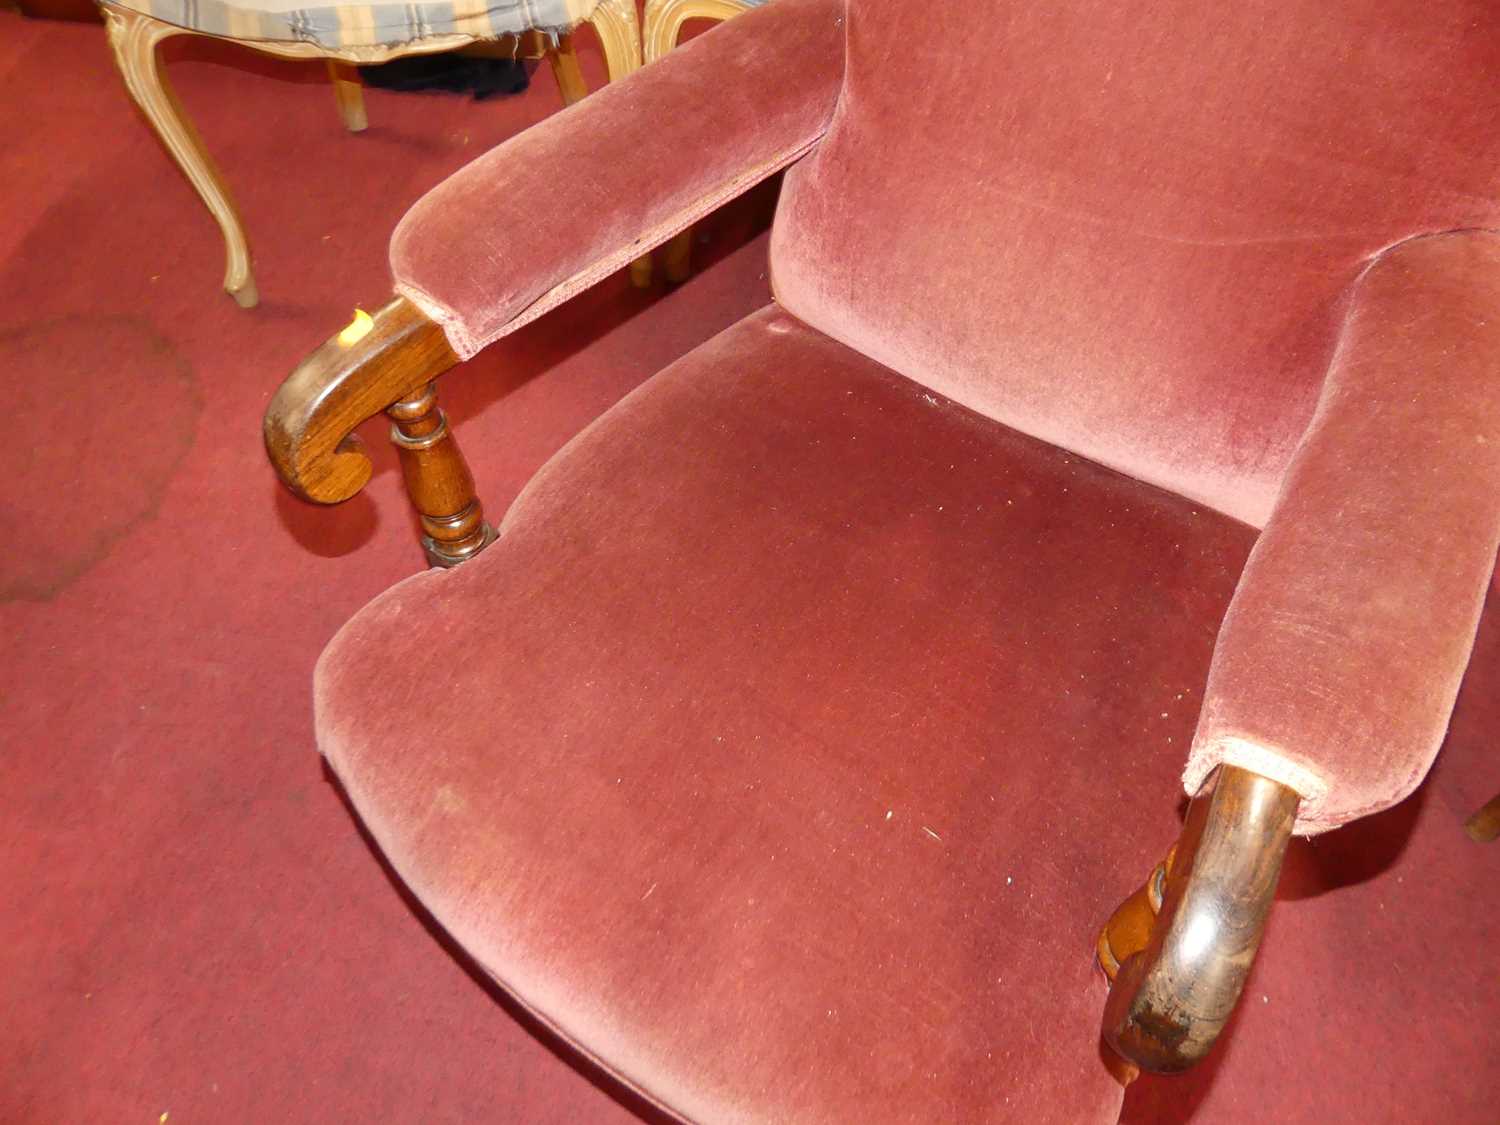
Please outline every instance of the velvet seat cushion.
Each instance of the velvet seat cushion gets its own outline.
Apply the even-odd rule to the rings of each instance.
[[[475,959],[526,1006],[623,1080],[684,1118],[718,1121],[1114,1121],[1122,1096],[1097,1054],[1104,984],[1091,958],[1100,922],[1145,876],[1177,831],[1177,770],[1193,729],[1218,626],[1256,533],[1238,522],[1019,434],[909,382],[770,306],[668,368],[583,433],[539,474],[507,514],[499,543],[460,570],[419,574],[382,595],[344,628],[320,661],[316,684],[320,744],[360,814],[401,877]],[[1385,930],[1360,977],[1373,1021],[1338,1065],[1378,1076],[1418,1065],[1397,1014],[1420,1010],[1451,1032],[1453,1005],[1496,1004],[1475,929],[1460,919],[1454,966],[1394,986],[1384,967],[1412,959]],[[1291,989],[1240,1022],[1235,1054],[1288,1053],[1282,1120],[1344,1120],[1318,1100],[1321,1013],[1304,1011],[1263,1040],[1268,1013],[1298,1012]],[[1320,911],[1281,907],[1274,933],[1293,954],[1357,939],[1392,926],[1365,885],[1333,892]],[[1478,1027],[1453,1058],[1479,1076],[1496,1033]],[[1232,1078],[1210,1092],[1239,1106]],[[1406,896],[1435,894],[1408,877]]]

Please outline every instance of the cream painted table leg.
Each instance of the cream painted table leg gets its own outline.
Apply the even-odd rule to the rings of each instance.
[[[641,34],[635,3],[631,0],[603,0],[589,17],[600,40],[605,57],[610,82],[618,81],[639,69],[642,63]]]
[[[333,83],[336,101],[341,118],[348,131],[357,133],[366,130],[368,123],[362,89],[362,81],[356,67],[340,60],[330,58],[325,60],[328,73]]]
[[[160,70],[156,47],[171,35],[186,33],[182,29],[133,11],[104,4],[100,7],[107,20],[108,37],[129,93],[217,221],[225,239],[227,260],[224,286],[237,303],[247,308],[257,305],[258,293],[250,270],[249,253],[241,222],[220,176]]]

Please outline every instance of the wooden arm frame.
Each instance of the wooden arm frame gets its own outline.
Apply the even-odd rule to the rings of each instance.
[[[265,415],[263,430],[268,455],[285,484],[302,498],[331,505],[354,497],[369,480],[373,468],[354,429],[382,411],[392,420],[391,439],[398,449],[408,494],[419,515],[429,558],[435,565],[452,566],[469,559],[494,540],[494,532],[484,520],[471,473],[437,403],[432,381],[459,362],[442,329],[405,298],[395,298],[371,317],[364,314],[309,355],[278,389]]]
[[[1295,791],[1250,771],[1222,765],[1193,801],[1177,845],[1141,891],[1123,904],[1106,926],[1099,940],[1099,960],[1113,983],[1102,1022],[1104,1041],[1133,1066],[1164,1075],[1184,1071],[1206,1056],[1231,1017],[1258,948],[1301,800]],[[1135,1077],[1128,1066],[1125,1080]]]

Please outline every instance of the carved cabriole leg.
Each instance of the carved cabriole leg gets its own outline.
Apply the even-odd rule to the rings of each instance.
[[[641,33],[635,0],[602,0],[590,17],[605,56],[609,81],[617,82],[641,67]],[[639,289],[649,287],[652,275],[652,262],[649,254],[644,254],[631,263],[629,272],[632,284]]]
[[[332,58],[325,60],[328,73],[332,81],[340,117],[348,131],[357,133],[366,130],[368,123],[362,89],[362,82],[357,68],[345,62]]]
[[[225,241],[227,258],[224,287],[242,307],[250,308],[258,304],[258,293],[250,271],[249,253],[241,222],[219,174],[158,67],[157,46],[166,38],[187,31],[131,10],[102,4],[101,9],[106,19],[108,37],[128,92],[219,224]]]
[[[726,20],[749,9],[749,5],[735,0],[648,0],[645,11],[645,25],[643,37],[645,63],[655,62],[676,47],[683,25],[690,19]],[[671,282],[678,283],[688,280],[691,270],[692,228],[678,234],[665,244],[662,253],[665,277]]]
[[[435,387],[429,383],[385,411],[392,421],[391,438],[398,451],[409,497],[419,516],[424,535],[423,544],[431,563],[450,568],[471,558],[495,539],[494,531],[485,521],[471,472],[449,428],[443,411],[437,406]]]
[[[603,0],[589,17],[599,38],[606,62],[609,81],[614,82],[622,79],[641,67],[641,32],[634,0]]]

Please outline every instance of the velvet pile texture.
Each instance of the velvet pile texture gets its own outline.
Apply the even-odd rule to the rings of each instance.
[[[770,248],[776,302],[664,372],[583,434],[539,475],[506,517],[499,543],[459,572],[414,577],[356,616],[324,656],[316,681],[320,744],[401,877],[488,972],[569,1040],[671,1112],[693,1119],[1112,1121],[1121,1098],[1095,1054],[1102,983],[1089,969],[1096,928],[1169,842],[1183,757],[1189,793],[1223,760],[1278,778],[1303,796],[1297,832],[1311,836],[1397,806],[1431,769],[1465,676],[1500,543],[1500,360],[1496,97],[1500,39],[1481,5],[1385,2],[996,6],[905,0],[778,0],[503,146],[437,188],[408,214],[391,245],[395,279],[467,356],[790,161]],[[1242,1015],[1252,1042],[1198,1099],[1283,1121],[1377,1120],[1395,1093],[1404,1119],[1477,1120],[1495,1076],[1496,963],[1470,915],[1413,942],[1404,932],[1494,875],[1446,810],[1367,830],[1383,862],[1291,879],[1318,903],[1277,913],[1289,958],[1264,971],[1292,1013]],[[547,189],[576,224],[542,248],[525,243]],[[1441,867],[1419,892],[1394,889],[1403,843]],[[1300,988],[1348,1016],[1332,1046],[1295,994]],[[924,42],[965,44],[908,82],[915,28]],[[1469,670],[1470,693],[1494,693],[1494,663]],[[1110,846],[1119,824],[1158,842]],[[1338,961],[1365,955],[1355,982]]]
[[[1363,394],[1358,359],[1330,380],[1361,276],[1373,261],[1421,235],[1500,224],[1492,171],[1500,157],[1491,90],[1500,44],[1471,3],[1419,9],[1393,2],[1242,4],[1227,13],[1184,2],[1054,9],[1008,6],[976,25],[966,4],[919,5],[933,42],[966,42],[933,81],[898,83],[915,14],[906,0],[793,0],[721,28],[651,70],[499,148],[427,195],[400,225],[390,253],[397,286],[441,322],[461,355],[469,355],[816,143],[791,172],[773,238],[772,283],[782,305],[837,340],[992,418],[1255,525],[1267,523],[1326,385],[1356,418],[1401,384],[1399,371]],[[1484,361],[1479,302],[1462,322],[1405,341],[1408,380],[1458,349],[1472,354],[1448,400],[1418,409],[1431,440],[1409,454],[1449,461],[1462,494],[1418,504],[1413,464],[1361,481],[1361,458],[1320,453],[1325,493],[1357,488],[1368,511],[1387,506],[1403,514],[1358,524],[1359,548],[1377,560],[1343,584],[1344,601],[1258,647],[1256,627],[1236,631],[1214,678],[1217,696],[1184,774],[1189,793],[1219,761],[1230,760],[1294,786],[1304,799],[1297,831],[1312,835],[1396,803],[1420,781],[1440,743],[1495,554],[1496,516],[1476,495],[1500,490],[1491,462],[1466,454],[1497,434],[1494,412],[1461,400]],[[1402,585],[1405,538],[1435,524],[1458,524],[1475,515],[1467,551],[1437,569],[1432,597],[1453,609],[1424,649],[1410,634],[1425,627],[1417,601],[1356,653],[1352,620],[1373,589]],[[576,185],[553,199],[591,218],[520,269],[517,239],[549,181]],[[1252,679],[1272,665],[1310,702],[1275,730],[1244,718],[1275,695]],[[1277,538],[1325,536],[1318,505],[1291,500]],[[1419,320],[1441,292],[1380,297],[1394,315]],[[1374,670],[1420,648],[1411,682],[1392,692]],[[1310,560],[1302,577],[1326,600],[1328,563]],[[1319,707],[1315,683],[1338,684],[1338,703]],[[1251,576],[1244,600],[1276,598]],[[808,76],[793,84],[778,78],[793,64]],[[1302,667],[1348,664],[1311,678]]]
[[[1173,791],[1222,618],[1257,533],[1246,525],[993,423],[833,342],[772,305],[675,363],[581,434],[536,476],[507,514],[498,544],[459,570],[414,575],[355,616],[325,653],[315,678],[320,741],[357,811],[404,881],[498,982],[579,1049],[679,1117],[698,1121],[1115,1122],[1122,1095],[1099,1058],[1098,1022],[1106,985],[1092,961],[1098,925],[1160,858],[1180,827]],[[1392,812],[1292,848],[1273,920],[1241,1011],[1212,1060],[1188,1079],[1139,1082],[1125,1103],[1128,1121],[1483,1122],[1500,1083],[1500,975],[1483,903],[1500,868],[1460,827],[1494,782],[1493,733],[1500,725],[1500,617],[1493,613],[1438,777]]]
[[[371,128],[355,136],[344,128],[321,60],[277,60],[226,42],[175,37],[162,50],[167,75],[227,180],[248,227],[263,304],[247,312],[222,292],[223,236],[126,94],[100,24],[31,19],[0,5],[0,383],[22,434],[0,448],[0,881],[0,1122],[10,1125],[341,1123],[641,1125],[620,1088],[526,1021],[453,947],[379,859],[316,751],[311,670],[330,638],[370,599],[423,566],[395,456],[379,421],[363,430],[377,472],[361,496],[334,509],[300,503],[268,471],[259,420],[278,382],[315,342],[389,294],[388,235],[413,200],[481,153],[562,108],[558,87],[544,69],[523,95],[490,101],[365,91]],[[764,188],[699,224],[692,282],[640,292],[620,274],[490,349],[442,384],[442,398],[494,517],[560,446],[645,378],[769,300],[764,235],[776,197]],[[576,48],[591,87],[604,82],[603,55],[584,28]]]
[[[1500,63],[1500,35],[1475,3],[1421,6],[1366,0],[1205,6],[1190,2],[1004,7],[938,80],[912,88],[889,80],[909,51],[910,5],[898,0],[849,3],[846,78],[835,119],[819,149],[793,172],[773,240],[773,286],[784,306],[841,341],[996,419],[1261,526],[1270,516],[1337,352],[1358,277],[1387,248],[1427,233],[1500,224],[1493,76]],[[1322,540],[1325,558],[1306,557],[1300,581],[1334,603],[1257,647],[1255,627],[1238,632],[1214,683],[1228,710],[1210,713],[1185,777],[1190,793],[1221,758],[1289,782],[1306,798],[1297,830],[1318,832],[1395,803],[1421,779],[1440,741],[1495,554],[1495,508],[1453,497],[1419,498],[1431,457],[1448,464],[1460,492],[1500,488],[1476,438],[1496,439],[1497,416],[1482,403],[1417,407],[1425,436],[1392,447],[1373,439],[1364,450],[1393,463],[1364,481],[1359,454],[1317,453],[1324,493],[1357,492],[1368,517],[1353,531],[1324,526],[1330,506],[1293,498],[1277,536]],[[1433,598],[1457,603],[1428,646],[1393,623],[1372,637],[1348,619],[1372,592],[1429,580],[1403,538],[1417,533],[1435,542],[1473,514],[1463,559],[1448,559],[1433,577]],[[1405,366],[1363,392],[1360,357],[1333,374],[1345,415],[1379,411],[1400,383],[1426,385],[1428,367],[1451,364],[1453,350],[1483,349],[1485,303],[1405,342]],[[1245,712],[1289,700],[1249,680],[1270,666],[1307,701],[1265,732]],[[922,5],[928,34],[947,42],[974,24],[967,4]],[[1430,288],[1373,299],[1393,316],[1419,320],[1447,295]],[[1445,376],[1458,390],[1494,402],[1483,354]],[[1342,534],[1345,547],[1375,554],[1359,578],[1328,573],[1360,563],[1326,544]],[[1409,657],[1418,667],[1410,684],[1388,685],[1378,669]],[[1285,587],[1262,594],[1252,573],[1246,601],[1292,595]],[[985,142],[961,147],[980,112]],[[1420,598],[1413,596],[1406,622],[1421,631]],[[903,159],[890,161],[886,137],[902,137]],[[1488,261],[1469,266],[1471,278],[1494,277]],[[1335,689],[1320,710],[1317,684]]]
[[[406,883],[508,990],[629,1083],[692,1121],[923,1121],[1104,1122],[1116,1119],[1122,1092],[1096,1054],[1105,983],[1090,959],[1100,922],[1143,867],[1096,834],[1114,817],[1173,833],[1173,785],[1217,627],[1255,534],[1244,525],[992,423],[838,345],[772,305],[674,364],[588,429],[538,475],[508,512],[497,546],[455,572],[419,574],[378,599],[342,631],[318,666],[319,741],[358,811]],[[391,667],[425,670],[393,684]]]
[[[1186,779],[1190,792],[1223,760],[1273,777],[1303,793],[1298,830],[1310,834],[1392,806],[1420,784],[1439,748],[1469,655],[1500,540],[1500,236],[1466,233],[1406,241],[1376,261],[1358,284],[1317,413],[1288,474],[1281,499],[1259,540],[1221,632]]]
[[[1000,3],[981,19],[971,3],[849,0],[845,81],[825,141],[791,173],[773,237],[773,288],[780,302],[807,322],[906,375],[1007,424],[1262,527],[1319,396],[1353,284],[1373,256],[1406,238],[1453,229],[1500,226],[1494,74],[1500,69],[1500,37],[1482,0],[1413,5],[1400,0],[1250,0],[1225,7],[1180,0],[1054,5]],[[905,81],[916,27],[925,43],[964,43],[918,81]]]

